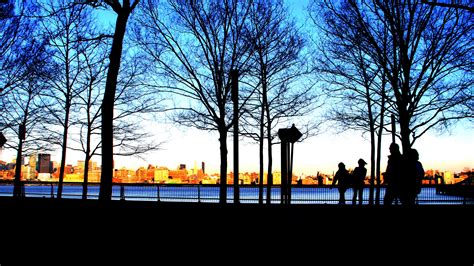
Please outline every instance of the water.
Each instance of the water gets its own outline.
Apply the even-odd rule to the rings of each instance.
[[[219,186],[177,185],[136,185],[124,186],[122,194],[120,185],[114,185],[112,193],[113,200],[118,200],[122,199],[136,201],[190,202],[200,202],[215,203],[219,202]],[[337,188],[331,189],[327,186],[305,186],[301,187],[293,187],[291,202],[295,204],[337,204],[339,199],[339,194]],[[455,196],[436,194],[436,187],[424,187],[418,197],[418,204],[464,204],[464,198],[459,196]],[[25,187],[25,193],[26,197],[57,197],[57,184],[45,184],[41,185],[33,184],[27,184]],[[240,201],[243,203],[258,203],[258,187],[254,186],[240,186]],[[82,198],[82,185],[64,185],[62,198],[78,199]],[[0,184],[0,196],[12,196],[13,190],[13,185],[9,184]],[[98,199],[99,191],[99,185],[88,185],[88,199]],[[272,203],[280,203],[280,187],[273,187],[271,195]],[[232,203],[234,195],[232,185],[227,188],[227,198],[229,203]],[[353,193],[352,189],[348,189],[345,195],[347,204],[351,203]],[[365,188],[363,195],[363,203],[367,205],[369,198],[369,188]],[[381,200],[384,197],[385,189],[381,188]],[[263,197],[266,202],[266,188],[264,188]],[[472,198],[466,203],[472,203]]]

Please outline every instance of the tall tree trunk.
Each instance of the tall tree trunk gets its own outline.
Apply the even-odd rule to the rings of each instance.
[[[85,158],[84,175],[83,182],[83,186],[82,199],[85,200],[87,199],[88,189],[88,179],[89,165],[90,157],[89,153],[86,153]]]
[[[57,198],[60,199],[62,198],[63,183],[66,161],[67,145],[68,129],[69,125],[70,105],[70,98],[69,93],[68,91],[66,98],[65,118],[64,122],[63,139],[62,144],[61,161],[59,177],[58,191]]]
[[[272,131],[271,133],[272,126],[270,114],[270,108],[269,106],[267,97],[265,97],[265,103],[264,105],[266,109],[267,123],[267,138],[268,154],[268,158],[267,179],[267,204],[271,204],[271,188],[273,184],[272,163],[273,165],[272,148]]]
[[[402,105],[399,109],[399,119],[400,131],[403,154],[405,154],[411,147],[410,138],[409,121],[409,117],[408,112],[406,108],[406,105]]]
[[[16,162],[15,172],[13,196],[16,197],[23,197],[23,192],[22,194],[23,187],[21,183],[21,176],[22,158],[23,140],[20,132],[19,137],[19,143],[17,151]]]
[[[65,83],[66,88],[65,103],[65,115],[64,122],[62,147],[61,156],[61,162],[59,174],[59,179],[57,199],[61,199],[62,197],[63,183],[66,160],[67,146],[67,141],[69,121],[69,116],[71,101],[71,92],[72,88],[71,87],[69,71],[70,71],[70,67],[69,62],[70,62],[69,53],[69,33],[67,30],[67,39],[65,57],[65,63],[66,85]]]
[[[93,81],[91,78],[89,85],[89,90],[87,104],[87,122],[86,141],[85,162],[85,169],[84,173],[83,186],[82,199],[87,199],[88,191],[88,162],[90,161],[91,157],[91,148],[92,126],[91,117],[92,87]]]
[[[374,204],[374,200],[375,180],[375,169],[376,153],[375,132],[373,117],[370,122],[370,129],[371,149],[371,158],[370,175],[370,179],[369,200],[369,205],[373,205]]]
[[[226,204],[227,202],[227,152],[228,154],[227,145],[227,130],[225,126],[226,125],[219,127],[219,131],[220,153],[220,158],[221,162],[220,167],[220,186],[219,203],[222,204]]]
[[[371,150],[370,152],[371,156],[370,175],[370,179],[369,200],[369,205],[373,205],[374,198],[374,194],[375,172],[375,130],[373,114],[372,110],[371,101],[369,93],[369,88],[366,89],[367,101],[368,109],[369,123],[370,135]]]
[[[102,140],[102,164],[101,183],[99,197],[99,201],[107,201],[111,200],[112,194],[112,183],[114,163],[113,158],[113,124],[114,112],[113,114],[115,96],[117,81],[120,65],[123,46],[123,41],[126,29],[127,22],[130,12],[124,11],[118,12],[118,13],[113,41],[110,56],[110,61],[107,76],[106,84],[102,106],[102,130],[101,134]]]
[[[381,94],[382,94],[381,98],[380,123],[378,130],[377,143],[377,154],[376,175],[376,192],[375,201],[376,205],[380,205],[380,188],[381,182],[380,178],[381,174],[381,149],[383,133],[384,126],[385,106],[385,73],[384,71],[382,78],[382,89]]]
[[[264,117],[265,110],[263,104],[261,110],[260,122],[260,126],[259,145],[259,200],[259,204],[263,204],[263,191],[264,171],[264,154],[263,156],[264,150],[264,127],[265,127],[264,123],[265,115]]]

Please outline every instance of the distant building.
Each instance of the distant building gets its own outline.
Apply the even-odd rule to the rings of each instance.
[[[51,159],[51,155],[49,154],[38,154],[38,173],[50,173],[52,172],[51,169],[52,164]]]
[[[155,168],[154,171],[154,182],[159,183],[163,183],[167,181],[168,181],[169,174],[169,170],[167,168],[161,167],[159,168]]]
[[[147,176],[148,170],[143,167],[140,167],[140,168],[136,170],[135,174],[138,180],[136,181],[141,182],[145,182],[146,179],[147,181]]]
[[[29,157],[29,164],[30,168],[34,169],[35,171],[37,168],[37,155],[36,153],[32,153]]]
[[[65,170],[64,173],[67,174],[72,174],[74,173],[74,169],[72,165],[70,164],[69,164],[65,166]]]
[[[187,183],[189,180],[186,169],[184,168],[185,169],[171,170],[169,172],[169,177],[167,182],[170,183]]]
[[[273,172],[273,184],[276,185],[280,185],[281,183],[281,172]]]
[[[76,173],[80,173],[82,174],[84,173],[85,165],[85,161],[81,160],[78,160],[77,163],[77,167],[76,165],[75,171]]]
[[[456,183],[454,181],[454,176],[453,172],[449,171],[445,171],[443,174],[445,184],[452,184]]]

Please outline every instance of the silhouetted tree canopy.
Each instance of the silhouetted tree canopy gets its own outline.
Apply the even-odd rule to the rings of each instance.
[[[396,115],[400,128],[399,136],[404,150],[409,149],[417,139],[432,128],[443,128],[460,119],[466,118],[458,110],[472,95],[473,33],[472,13],[452,8],[443,8],[422,4],[417,1],[386,2],[382,1],[373,1],[363,2],[350,0],[337,3],[321,1],[329,9],[324,15],[328,21],[334,22],[331,26],[341,39],[340,49],[348,49],[356,53],[352,48],[356,42],[361,49],[363,56],[385,73],[389,84],[387,95],[388,112]],[[384,52],[387,41],[390,49]]]
[[[227,149],[227,136],[235,118],[231,115],[231,93],[230,71],[236,69],[242,74],[246,70],[250,54],[250,44],[242,42],[251,2],[234,0],[230,1],[221,1],[217,0],[201,1],[172,0],[164,2],[149,0],[143,2],[135,29],[135,38],[146,56],[153,62],[156,73],[162,79],[154,85],[160,92],[170,92],[185,98],[180,98],[173,120],[181,125],[206,130],[217,130],[219,134],[221,165],[220,171],[221,181],[220,203],[226,203]],[[241,92],[242,98],[248,97]]]

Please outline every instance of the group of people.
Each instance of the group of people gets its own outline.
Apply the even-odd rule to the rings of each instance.
[[[410,149],[403,156],[400,152],[399,145],[393,142],[390,146],[390,153],[384,178],[384,183],[386,187],[384,199],[384,205],[392,205],[396,199],[399,199],[402,205],[414,205],[416,200],[417,195],[421,192],[421,183],[424,176],[424,170],[422,165],[419,161],[419,155],[416,149]],[[342,162],[338,164],[338,170],[333,179],[331,188],[337,184],[340,196],[339,199],[339,204],[346,204],[345,193],[348,188],[352,186],[353,192],[352,204],[356,204],[358,199],[360,205],[363,201],[364,182],[367,172],[365,165],[367,164],[363,159],[359,159],[357,167],[350,174]]]
[[[345,204],[345,193],[348,188],[352,186],[353,192],[352,204],[356,204],[358,198],[360,205],[363,201],[363,197],[364,181],[368,170],[364,167],[367,163],[362,159],[358,159],[358,165],[353,171],[351,175],[346,168],[345,170],[345,164],[341,162],[338,165],[338,170],[333,178],[332,187],[337,183],[340,196],[339,199],[339,204]]]
[[[385,174],[384,175],[384,182],[386,185],[386,189],[384,199],[384,205],[392,205],[394,201],[398,198],[402,205],[414,205],[417,196],[421,191],[421,186],[424,175],[424,170],[422,165],[419,161],[419,155],[417,149],[409,149],[403,156],[400,152],[399,146],[395,143],[390,144],[390,153]]]

